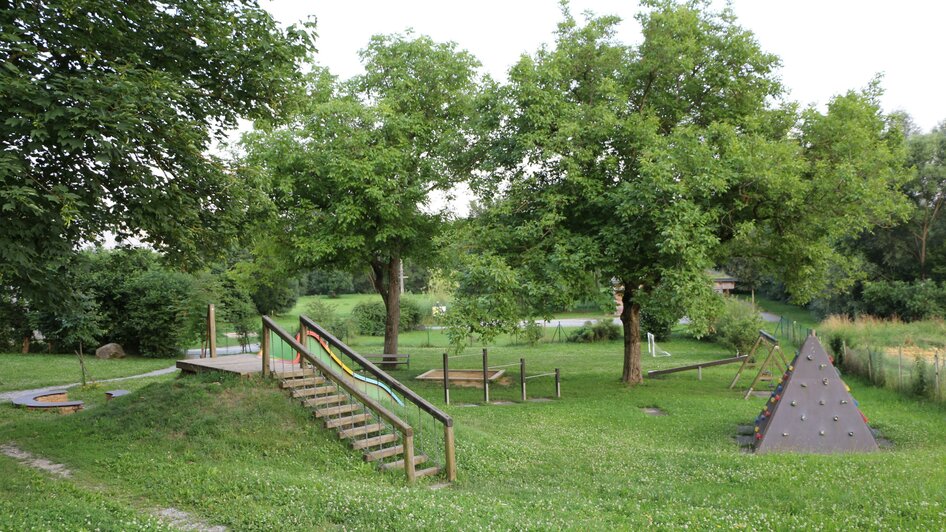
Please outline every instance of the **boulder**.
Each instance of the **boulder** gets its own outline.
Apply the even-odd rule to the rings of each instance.
[[[117,343],[108,343],[98,348],[95,353],[97,358],[104,359],[109,359],[124,358],[126,355],[121,345]]]

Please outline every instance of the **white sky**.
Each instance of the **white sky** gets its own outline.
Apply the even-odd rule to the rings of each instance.
[[[906,110],[925,132],[946,118],[946,71],[939,63],[944,48],[943,25],[946,20],[946,3],[935,0],[817,0],[732,0],[732,5],[741,25],[753,31],[764,49],[783,58],[782,78],[794,101],[823,105],[831,96],[853,89],[863,88],[878,71],[884,73],[885,111]],[[476,1],[420,0],[364,1],[349,0],[260,0],[282,24],[291,24],[312,15],[318,18],[317,61],[345,79],[361,71],[358,53],[373,34],[402,32],[409,27],[438,41],[454,41],[477,57],[493,78],[505,80],[505,73],[521,54],[534,52],[542,43],[552,43],[554,29],[561,18],[557,0],[480,0]],[[639,29],[633,15],[640,10],[636,1],[598,0],[571,0],[571,12],[577,16],[589,9],[599,15],[616,14],[624,20],[619,37],[626,43],[640,43]]]
[[[865,87],[876,73],[883,73],[885,111],[905,110],[925,132],[946,118],[946,70],[938,63],[944,47],[943,24],[946,19],[946,2],[930,0],[875,1],[871,0],[731,0],[740,25],[753,31],[764,50],[782,58],[781,76],[790,98],[804,105],[813,104],[822,107],[834,95]],[[313,14],[317,19],[317,62],[344,79],[362,72],[357,51],[365,47],[372,35],[404,32],[408,27],[437,41],[453,41],[476,56],[493,78],[505,81],[507,71],[523,53],[533,54],[543,43],[552,44],[556,25],[561,19],[558,0],[394,0],[390,1],[324,0],[260,0],[278,21],[286,25],[301,21]],[[598,15],[619,15],[623,20],[618,36],[624,43],[637,44],[642,39],[634,15],[640,10],[637,0],[571,0],[570,11],[580,20],[587,9]],[[434,209],[445,204],[461,217],[468,212],[469,191],[457,190],[455,201],[433,198]]]

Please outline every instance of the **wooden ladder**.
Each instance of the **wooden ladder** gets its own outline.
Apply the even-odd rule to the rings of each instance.
[[[353,396],[326,378],[317,369],[307,368],[273,373],[279,380],[281,388],[287,390],[292,398],[296,399],[329,429],[334,430],[340,439],[348,441],[353,449],[361,451],[366,462],[375,462],[382,471],[404,470],[405,466],[405,448],[398,435],[393,428],[375,415]],[[437,465],[415,471],[416,478],[438,475],[442,470]],[[412,458],[415,466],[428,463],[428,456],[418,453]]]

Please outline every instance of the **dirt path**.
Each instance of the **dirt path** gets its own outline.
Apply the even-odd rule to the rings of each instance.
[[[0,402],[10,401],[14,398],[20,395],[30,393],[39,393],[56,390],[61,390],[71,388],[79,385],[82,383],[72,383],[69,384],[45,387],[33,389],[19,390],[4,392],[0,392]],[[94,382],[101,383],[115,382],[134,379],[153,377],[169,374],[178,371],[175,365],[171,367],[136,375],[100,380]]]
[[[218,525],[211,525],[184,511],[171,507],[166,508],[148,509],[144,510],[168,525],[183,530],[202,532],[226,532],[228,528]],[[63,479],[70,479],[73,473],[65,466],[35,455],[18,447],[13,442],[0,445],[0,453],[16,460],[22,465],[48,473]],[[92,488],[99,491],[105,491],[102,487],[97,486]]]

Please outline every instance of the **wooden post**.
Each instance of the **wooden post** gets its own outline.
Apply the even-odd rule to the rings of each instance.
[[[213,304],[209,304],[208,307],[208,330],[209,350],[211,358],[216,358],[217,354],[216,329],[215,314],[215,308]]]
[[[902,378],[902,346],[898,346],[898,390],[902,391],[903,387]]]
[[[262,373],[264,377],[268,377],[270,373],[271,340],[270,332],[264,321],[262,331],[263,336],[261,349],[262,351]]]
[[[413,433],[409,434],[403,434],[404,460],[405,471],[408,484],[409,483],[413,483],[416,478],[415,459],[414,452]]]
[[[445,425],[444,429],[445,445],[445,464],[447,480],[450,482],[454,482],[457,477],[457,471],[455,451],[455,441],[453,427],[452,425]]]
[[[299,332],[299,343],[303,346],[307,348],[308,346],[308,330],[304,323],[303,324],[300,319]],[[306,360],[304,356],[300,353],[299,360],[299,365],[300,369],[304,370],[306,366]]]
[[[448,353],[444,352],[443,355],[443,374],[444,396],[445,404],[450,405],[449,381],[448,360]]]
[[[868,348],[867,352],[868,360],[868,365],[869,381],[872,385],[873,384],[872,359],[872,350]]]
[[[941,396],[940,370],[940,364],[939,360],[938,353],[934,353],[934,373],[935,391],[935,395],[938,400]]]
[[[484,396],[484,403],[489,403],[489,389],[488,366],[488,353],[486,348],[483,348],[482,353],[483,380]]]
[[[556,398],[561,398],[560,372],[560,368],[555,368],[555,388]]]
[[[526,366],[525,365],[525,359],[521,357],[520,362],[520,379],[521,395],[521,399],[524,403],[527,399],[525,373]]]

